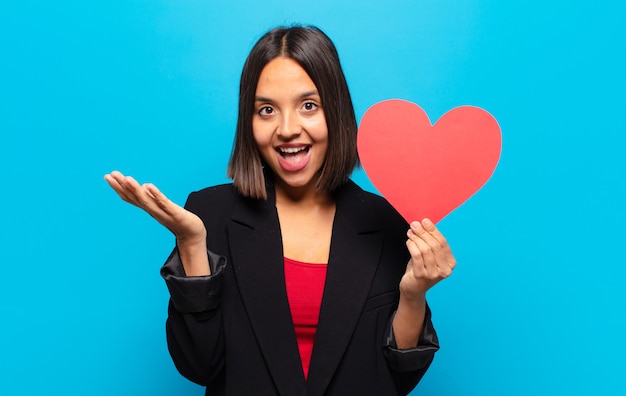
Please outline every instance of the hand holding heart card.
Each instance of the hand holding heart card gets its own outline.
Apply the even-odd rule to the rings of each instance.
[[[500,157],[502,140],[500,128],[494,117],[480,108],[469,106],[461,106],[448,111],[433,126],[424,111],[417,104],[402,100],[387,100],[377,103],[368,109],[361,120],[357,140],[360,159],[365,172],[378,190],[408,222],[428,217],[435,223],[461,205],[482,187],[492,175]]]

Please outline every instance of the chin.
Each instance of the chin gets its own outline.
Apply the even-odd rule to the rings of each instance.
[[[281,183],[287,187],[292,188],[305,188],[311,186],[315,187],[317,180],[312,177],[302,176],[298,176],[290,177],[287,174],[286,177],[280,177],[284,175],[277,175]]]

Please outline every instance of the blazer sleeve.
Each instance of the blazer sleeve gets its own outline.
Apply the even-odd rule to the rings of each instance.
[[[188,379],[198,384],[206,386],[219,379],[224,367],[224,335],[220,301],[224,274],[226,270],[227,262],[225,257],[208,252],[211,276],[186,277],[177,249],[174,249],[161,270],[161,274],[164,279],[170,293],[170,298],[166,328],[168,349],[174,363],[179,372]]]
[[[439,342],[431,320],[431,313],[429,308],[427,307],[423,329],[416,347],[407,349],[398,349],[393,331],[392,325],[394,314],[389,321],[385,343],[385,355],[389,365],[392,370],[400,372],[406,372],[424,370],[429,366],[434,357],[434,353],[439,350]]]
[[[186,277],[183,266],[177,249],[174,249],[161,270],[161,275],[164,279],[170,294],[171,302],[175,309],[182,313],[196,315],[200,321],[204,317],[209,317],[215,312],[219,305],[223,279],[227,261],[225,257],[207,251],[211,272],[211,276]]]
[[[384,354],[390,369],[394,373],[393,377],[400,394],[408,394],[419,382],[430,366],[434,358],[434,354],[439,348],[439,342],[431,320],[431,314],[430,310],[427,306],[425,319],[422,332],[416,347],[407,349],[398,349],[393,332],[392,324],[395,313],[391,317],[388,323],[386,334],[384,349]]]

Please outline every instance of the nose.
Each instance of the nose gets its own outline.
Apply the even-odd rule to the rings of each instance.
[[[302,130],[302,126],[300,122],[298,114],[295,112],[283,112],[278,125],[277,132],[278,136],[285,140],[289,140],[300,135]]]

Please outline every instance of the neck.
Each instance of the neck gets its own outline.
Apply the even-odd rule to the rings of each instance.
[[[293,188],[276,183],[275,187],[276,195],[276,206],[287,206],[296,205],[302,207],[323,207],[334,206],[334,196],[330,193],[317,191],[316,186],[308,186],[300,188]]]

